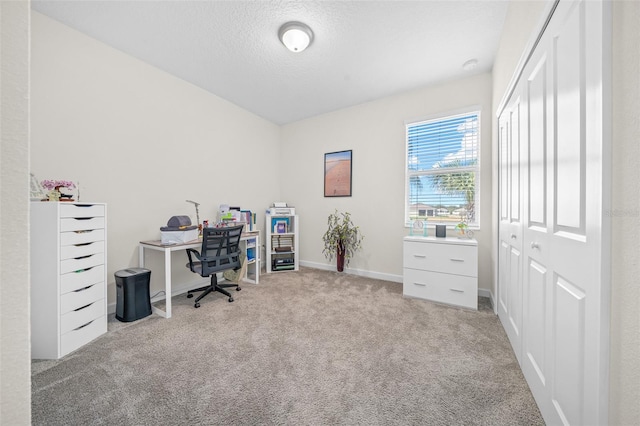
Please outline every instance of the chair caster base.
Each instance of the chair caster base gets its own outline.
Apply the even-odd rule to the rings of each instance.
[[[228,301],[230,302],[230,303],[234,301],[233,297],[229,297]]]
[[[236,291],[241,291],[241,289],[242,288],[238,287],[237,286]]]
[[[194,308],[199,308],[200,307],[200,303],[195,303],[194,306]]]
[[[193,294],[189,293],[187,294],[187,298],[193,298]]]

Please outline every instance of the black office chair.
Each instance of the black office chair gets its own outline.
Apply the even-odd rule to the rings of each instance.
[[[242,268],[240,242],[242,230],[244,225],[235,226],[218,228],[203,228],[203,237],[201,252],[193,249],[187,249],[187,253],[189,262],[186,266],[193,272],[197,273],[203,277],[211,277],[211,282],[208,286],[188,291],[187,297],[191,298],[194,292],[205,291],[197,297],[194,303],[195,308],[201,307],[199,301],[208,294],[214,291],[219,292],[227,296],[229,302],[233,302],[233,297],[223,288],[236,287],[236,292],[241,290],[238,283],[228,284],[218,284],[217,279],[217,272]]]

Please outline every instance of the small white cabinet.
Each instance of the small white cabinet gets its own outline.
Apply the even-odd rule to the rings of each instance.
[[[94,203],[87,204],[63,202],[32,202],[30,224],[31,304],[31,357],[37,359],[58,359],[84,345],[107,331],[106,262],[106,205]]]
[[[472,239],[424,237],[404,237],[403,254],[403,296],[419,298],[447,304],[469,308],[477,310],[478,287],[477,282],[477,241]]]

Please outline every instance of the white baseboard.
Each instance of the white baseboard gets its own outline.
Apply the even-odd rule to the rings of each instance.
[[[345,268],[343,273],[392,282],[403,283],[403,275],[390,274],[379,272],[362,270],[350,268]],[[201,281],[172,286],[172,297],[181,294],[186,293],[188,290],[206,285],[208,281]],[[331,265],[308,261],[300,261],[301,266],[330,271],[336,271],[335,265]],[[495,305],[493,294],[490,290],[478,288],[478,296],[489,298],[493,307]],[[116,310],[116,304],[115,302],[108,305],[108,314],[114,314]],[[152,298],[150,303],[154,303],[166,299],[163,294]]]
[[[492,307],[495,306],[495,303],[492,291],[491,290],[479,288],[478,291],[478,296],[482,297],[486,297],[490,299],[490,302]]]
[[[398,275],[385,273],[348,268],[344,268],[344,273],[376,279],[394,282],[402,283],[403,279],[402,275]],[[319,269],[331,271],[336,271],[336,265],[329,265],[321,263],[306,261],[300,261],[300,265],[316,269]]]
[[[403,282],[403,276],[401,275],[390,274],[372,271],[367,271],[349,268],[345,268],[344,273],[376,279],[401,283]],[[331,265],[308,261],[300,261],[300,265],[312,268],[333,271],[337,270],[336,269],[335,265]],[[492,306],[495,306],[493,294],[491,290],[479,288],[478,291],[478,296],[483,297],[489,297]]]
[[[172,283],[172,290],[171,288],[172,297],[185,293],[189,290],[201,287],[206,285],[211,281],[208,279],[201,279],[201,280],[188,283]],[[155,303],[159,301],[165,300],[164,290],[157,290],[156,293],[161,292],[163,293],[151,298],[151,304]],[[116,310],[117,302],[118,301],[108,304],[107,309],[107,314],[115,314]]]

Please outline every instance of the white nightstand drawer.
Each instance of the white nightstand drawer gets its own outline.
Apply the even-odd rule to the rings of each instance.
[[[66,313],[82,307],[105,297],[105,292],[104,281],[62,295],[60,299],[61,309],[61,315]]]
[[[105,205],[85,204],[64,204],[60,206],[60,217],[64,218],[95,217],[105,216]]]
[[[97,318],[105,315],[105,306],[104,299],[100,299],[90,304],[81,307],[66,313],[61,316],[61,333],[63,334],[73,330]]]
[[[403,280],[403,295],[411,297],[421,298],[443,303],[477,309],[477,281],[475,277],[467,277],[433,272],[429,272],[405,268]]]
[[[105,269],[104,265],[100,265],[91,268],[62,274],[60,278],[61,282],[60,293],[62,295],[100,282],[104,282],[105,278]]]
[[[105,217],[92,217],[90,218],[64,218],[60,219],[60,228],[61,232],[74,231],[86,230],[101,229],[105,227]]]
[[[61,336],[61,355],[63,356],[79,348],[107,331],[107,320],[106,316],[102,316],[86,323],[66,333]]]
[[[60,256],[61,260],[80,257],[93,254],[100,253],[104,253],[104,240],[95,242],[73,245],[66,246],[62,246],[60,252]]]
[[[93,230],[76,231],[62,232],[60,235],[60,242],[61,246],[80,244],[89,242],[100,241],[105,241],[105,236],[104,229],[97,229]]]
[[[104,252],[95,254],[80,258],[68,259],[60,261],[60,271],[62,274],[75,271],[81,270],[99,265],[104,264]]]
[[[426,243],[405,241],[404,246],[404,252],[403,267],[408,268],[447,273],[476,277],[477,275],[477,247],[469,245],[455,245],[432,243]]]

